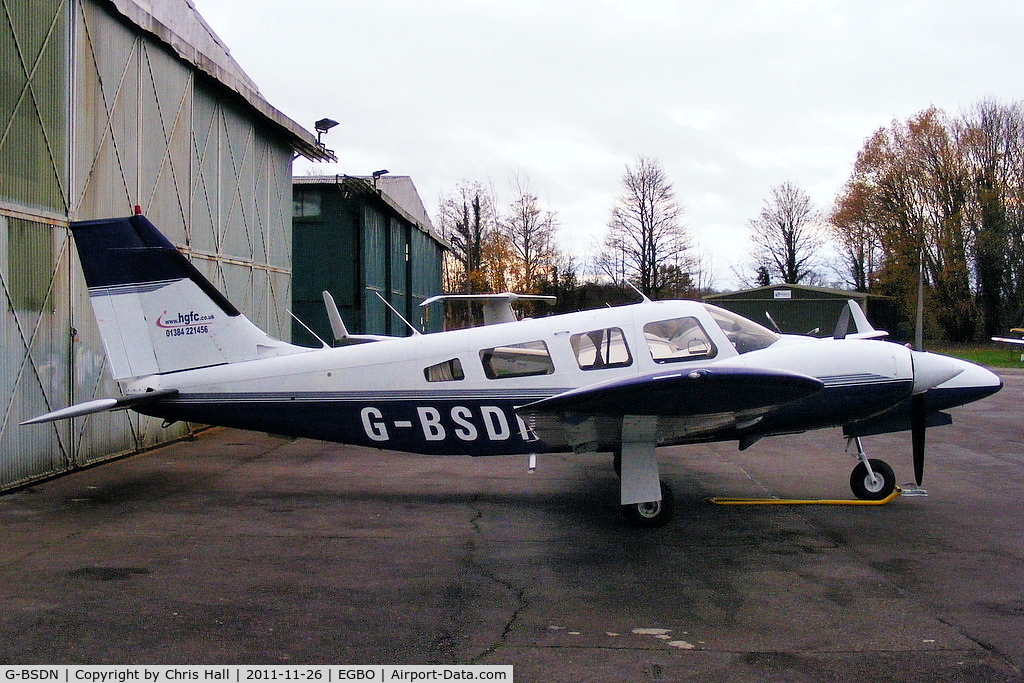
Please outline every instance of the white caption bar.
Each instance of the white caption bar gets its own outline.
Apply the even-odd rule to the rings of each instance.
[[[171,665],[53,665],[0,665],[0,682],[106,683],[331,683],[358,681],[374,683],[396,681],[415,683],[434,681],[496,681],[508,683],[513,682],[513,665],[312,665],[308,666],[196,665],[175,666]]]

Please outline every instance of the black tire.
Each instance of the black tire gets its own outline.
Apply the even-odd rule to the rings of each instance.
[[[674,503],[671,489],[663,481],[661,485],[661,501],[625,505],[621,506],[623,514],[631,525],[643,528],[658,528],[667,524],[671,521],[674,511]]]
[[[862,461],[852,471],[850,481],[851,488],[856,498],[863,500],[883,500],[893,493],[896,487],[895,475],[891,467],[882,460],[874,459],[868,459],[874,473],[881,481],[873,483],[866,467]]]

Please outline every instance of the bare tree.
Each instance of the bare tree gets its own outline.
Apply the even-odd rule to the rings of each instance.
[[[765,200],[759,217],[748,222],[751,240],[754,246],[754,258],[758,265],[766,266],[773,278],[778,276],[784,284],[808,283],[820,276],[816,269],[820,250],[826,242],[821,228],[822,218],[806,192],[793,183],[786,182],[772,188],[770,197]]]
[[[439,214],[442,233],[452,244],[452,261],[446,269],[445,286],[447,292],[461,291],[467,293],[482,292],[488,290],[485,270],[487,247],[495,232],[494,202],[491,194],[480,182],[463,180],[450,195],[442,196]]]
[[[770,268],[766,260],[762,258],[753,257],[749,262],[740,264],[733,264],[730,269],[733,276],[741,289],[746,289],[766,287],[770,285],[772,280]]]
[[[658,160],[641,156],[633,167],[627,165],[621,180],[624,191],[612,208],[605,240],[606,251],[601,264],[601,269],[617,283],[629,278],[646,295],[655,299],[680,295],[691,288],[690,264],[687,252],[691,245],[688,233],[680,221],[682,209],[676,200],[674,190]]]
[[[704,249],[698,248],[695,249],[696,255],[692,260],[691,278],[694,288],[698,294],[702,296],[705,294],[714,292],[717,285],[716,268],[716,263],[711,253]]]
[[[501,222],[504,236],[509,242],[514,262],[509,269],[513,274],[513,286],[520,292],[535,292],[541,280],[546,280],[557,259],[555,236],[558,225],[557,215],[554,211],[542,209],[538,198],[530,189],[529,182],[517,177],[512,184],[513,198],[506,215]]]

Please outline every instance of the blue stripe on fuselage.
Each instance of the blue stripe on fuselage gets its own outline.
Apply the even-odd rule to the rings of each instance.
[[[181,394],[176,398],[144,406],[139,411],[156,417],[291,435],[362,446],[433,455],[499,455],[550,451],[514,409],[558,390],[543,390],[510,398],[503,392],[481,391],[446,392],[443,396],[417,391],[397,392],[377,391],[353,392],[319,392],[295,394],[260,392],[234,394],[214,393]],[[815,395],[778,408],[745,433],[767,435],[843,425],[890,410],[909,396],[912,380],[856,383],[846,382],[834,383]],[[737,438],[735,430],[726,427],[719,435],[703,433],[692,441],[710,441]]]
[[[355,445],[434,455],[499,455],[549,451],[513,409],[536,398],[492,398],[469,400],[465,398],[432,399],[421,395],[417,400],[399,400],[384,398],[385,391],[375,398],[367,396],[363,400],[312,398],[305,395],[190,395],[145,406],[141,412],[155,417],[297,436]]]

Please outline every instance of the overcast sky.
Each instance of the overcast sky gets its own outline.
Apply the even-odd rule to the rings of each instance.
[[[821,209],[828,209],[850,172],[858,151],[872,132],[935,105],[956,116],[986,97],[1012,103],[1024,98],[1024,4],[1012,1],[786,0],[745,1],[593,0],[289,0],[193,0],[197,8],[272,105],[312,131],[314,121],[325,116],[341,122],[324,140],[340,159],[313,172],[361,175],[380,169],[412,177],[433,218],[441,195],[463,179],[492,183],[500,202],[508,202],[510,181],[518,174],[559,218],[561,245],[581,256],[599,245],[626,166],[642,154],[661,160],[685,210],[683,219],[698,247],[712,259],[719,287],[734,286],[731,268],[748,257],[747,221],[755,217],[772,187],[788,180],[802,186]],[[304,175],[314,165],[299,159],[294,172]]]

